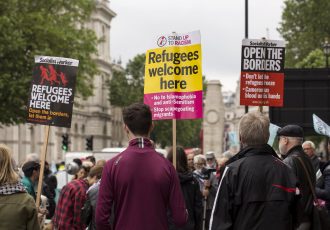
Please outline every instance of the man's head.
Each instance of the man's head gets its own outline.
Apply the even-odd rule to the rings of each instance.
[[[309,157],[313,157],[315,154],[315,144],[311,141],[305,141],[302,145],[302,147],[304,151]]]
[[[194,157],[194,165],[195,169],[201,171],[202,168],[206,166],[206,163],[205,156],[200,154],[195,156]]]
[[[290,149],[298,145],[301,145],[303,140],[303,130],[300,126],[296,125],[288,125],[278,130],[277,134],[279,141],[279,150],[281,155],[286,155]]]
[[[91,168],[88,175],[87,179],[90,186],[97,182],[97,181],[101,179],[103,168],[102,166],[95,166]]]
[[[96,160],[94,156],[88,156],[87,158],[86,156],[86,160],[90,161],[93,165],[93,167],[96,163]]]
[[[139,136],[148,137],[152,129],[152,114],[150,109],[148,105],[141,103],[134,103],[129,106],[124,108],[123,111],[123,119],[127,133],[131,133],[135,136]]]
[[[210,151],[209,151],[205,154],[206,162],[207,166],[212,167],[212,168],[216,166],[216,164],[215,166],[216,162],[214,152]]]
[[[244,115],[241,119],[239,125],[239,135],[241,143],[243,147],[250,146],[256,146],[260,145],[267,144],[269,137],[269,126],[270,122],[268,117],[259,112],[255,111],[256,112],[250,112]]]
[[[40,164],[34,161],[28,161],[23,165],[22,170],[23,171],[25,176],[29,178],[32,182],[36,182],[38,180],[40,171]]]

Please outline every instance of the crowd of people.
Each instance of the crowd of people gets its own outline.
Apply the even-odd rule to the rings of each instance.
[[[268,145],[270,121],[268,117],[259,112],[249,112],[241,118],[239,126],[239,136],[241,147],[240,151],[231,150],[221,154],[197,151],[186,153],[182,146],[170,149],[165,157],[156,151],[153,141],[149,139],[153,127],[151,110],[146,104],[136,103],[126,107],[123,111],[124,128],[129,139],[129,145],[126,150],[109,160],[96,160],[92,155],[86,159],[74,159],[72,163],[73,167],[66,170],[75,176],[57,193],[57,178],[46,161],[41,194],[35,193],[40,173],[40,162],[37,156],[29,156],[20,169],[12,157],[11,149],[4,145],[0,145],[0,229],[30,229],[81,230],[87,229],[142,230],[174,230],[277,229],[293,229],[304,230],[315,229],[314,212],[315,205],[325,205],[330,216],[330,162],[321,161],[316,154],[316,146],[311,140],[304,141],[304,131],[299,125],[288,125],[278,130],[278,152]],[[41,207],[36,207],[35,202],[38,196],[42,197]],[[175,151],[176,165],[173,165]],[[51,221],[45,225],[45,218]],[[330,153],[330,141],[327,149]]]

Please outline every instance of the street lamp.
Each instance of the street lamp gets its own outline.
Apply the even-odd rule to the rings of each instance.
[[[328,61],[330,54],[330,43],[329,45],[328,40],[326,40],[323,46],[323,51],[326,58],[326,67],[328,70],[329,66],[329,59]]]

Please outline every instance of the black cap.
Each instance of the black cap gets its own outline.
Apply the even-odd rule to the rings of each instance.
[[[281,128],[277,131],[277,136],[282,136],[295,137],[299,137],[303,138],[304,135],[303,130],[300,126],[296,125],[288,125]]]
[[[40,164],[34,161],[29,161],[25,163],[22,168],[22,170],[26,175],[26,172],[30,172],[31,171],[40,169]]]

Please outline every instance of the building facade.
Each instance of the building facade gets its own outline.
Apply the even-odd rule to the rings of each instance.
[[[94,57],[100,71],[99,75],[94,76],[93,83],[94,87],[93,91],[93,95],[86,100],[76,97],[73,111],[71,129],[55,127],[50,127],[47,156],[47,161],[58,161],[63,159],[64,153],[62,149],[62,134],[68,134],[70,143],[68,151],[85,151],[86,145],[86,138],[93,135],[93,150],[100,150],[106,147],[110,147],[122,140],[112,140],[113,131],[112,128],[114,122],[117,128],[120,121],[117,117],[116,122],[112,118],[112,109],[109,100],[109,90],[107,82],[111,79],[113,64],[110,58],[110,37],[111,21],[116,15],[109,7],[109,0],[98,0],[90,21],[85,25],[89,28],[94,30],[98,38],[104,40],[98,46],[98,55]],[[40,154],[44,142],[45,132],[45,126],[32,124],[20,124],[22,125],[9,126],[0,128],[0,142],[5,144],[12,148],[15,160],[20,163],[25,162],[26,154],[33,153]],[[117,108],[115,111],[116,114],[120,113]],[[119,133],[116,137],[122,137]]]

